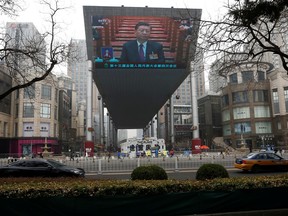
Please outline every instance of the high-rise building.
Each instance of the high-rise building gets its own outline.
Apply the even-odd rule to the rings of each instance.
[[[196,87],[195,86],[197,98],[205,94],[205,78],[204,69],[203,54],[204,56],[203,50],[197,50],[195,60],[192,64],[193,69],[191,73],[187,77],[180,85],[171,97],[173,101],[172,101],[174,113],[173,116],[174,131],[175,141],[179,146],[183,146],[188,147],[192,138],[191,128],[192,126],[192,121],[191,94],[192,90],[191,81],[191,74],[193,73],[195,79]],[[166,143],[171,143],[171,131],[170,107],[170,103],[167,107],[168,102],[166,105],[162,107],[158,114],[157,118],[157,122],[156,129],[158,138],[164,138],[166,141]]]
[[[79,135],[81,136],[83,140],[87,129],[86,122],[87,117],[86,113],[88,101],[87,96],[87,89],[88,75],[89,71],[87,59],[87,49],[85,40],[77,39],[72,39],[70,42],[70,56],[68,60],[68,76],[71,77],[75,84],[75,90],[77,93],[76,99],[77,111],[79,113],[84,114],[83,125],[81,122],[81,126],[79,129],[81,130]],[[92,103],[92,120],[93,118],[92,127],[93,128],[92,139],[96,146],[102,145],[105,140],[105,135],[107,140],[108,121],[103,121],[104,115],[103,105],[103,101],[95,83],[92,81],[92,91],[90,99]],[[101,120],[105,124],[104,127],[101,123]],[[99,118],[101,114],[103,118]]]
[[[196,82],[197,97],[203,96],[205,93],[205,77],[204,68],[203,55],[204,55],[203,51],[199,51],[197,48],[197,52],[196,59],[194,62],[194,66],[193,64],[194,69],[192,73],[196,73],[195,80],[196,78]],[[181,84],[174,93],[172,99],[173,97],[173,101],[174,105],[191,105],[191,73]]]
[[[33,24],[34,23],[26,22],[9,22],[6,24],[5,45],[8,48],[23,50],[25,52],[29,52],[34,55],[22,55],[16,52],[10,52],[8,57],[4,60],[10,72],[9,68],[13,68],[13,71],[17,70],[21,71],[21,74],[29,75],[30,73],[36,77],[37,73],[42,74],[45,69],[46,61],[46,45],[43,34],[42,36]],[[16,80],[21,83],[21,80],[13,78],[15,82]]]
[[[87,100],[87,80],[88,66],[87,59],[86,40],[72,39],[70,42],[70,56],[68,60],[68,76],[70,76],[75,83],[75,90],[77,91],[76,104],[80,104],[79,103]]]
[[[79,120],[77,113],[75,104],[73,104],[76,100],[76,96],[77,94],[75,88],[75,84],[70,77],[62,73],[58,78],[58,93],[59,97],[58,108],[58,118],[59,130],[58,141],[62,147],[63,152],[73,151],[78,151],[81,147],[81,137],[77,135],[77,130],[81,130],[80,129],[78,124]]]

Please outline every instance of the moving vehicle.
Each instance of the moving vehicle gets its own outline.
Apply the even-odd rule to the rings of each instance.
[[[240,169],[244,171],[250,171],[254,172],[263,171],[288,171],[288,160],[287,160],[273,152],[253,152],[255,153],[250,153],[247,155],[241,158],[236,158],[234,165],[234,167]]]
[[[13,162],[5,166],[0,167],[0,177],[84,177],[85,175],[85,171],[81,168],[70,167],[63,164],[52,159],[40,159],[36,158],[38,159],[24,159]]]

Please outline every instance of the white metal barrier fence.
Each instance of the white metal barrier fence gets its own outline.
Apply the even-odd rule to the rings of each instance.
[[[83,168],[87,173],[94,172],[99,174],[103,173],[116,172],[131,172],[137,167],[144,165],[150,165],[154,164],[159,166],[168,171],[174,171],[194,169],[198,169],[202,164],[213,163],[221,164],[226,168],[230,168],[234,166],[235,158],[240,157],[244,155],[243,153],[233,154],[226,155],[228,154],[212,153],[214,154],[199,154],[186,156],[180,155],[175,155],[172,157],[164,157],[152,158],[148,157],[132,158],[125,157],[118,158],[114,156],[108,157],[76,157],[72,159],[68,157],[50,157],[66,165],[76,167]],[[0,165],[2,166],[12,162],[12,160],[21,160],[26,158],[11,159],[3,158],[0,161]],[[288,154],[283,154],[284,159],[288,157]]]

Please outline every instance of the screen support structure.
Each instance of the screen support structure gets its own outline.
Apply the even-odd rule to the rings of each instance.
[[[86,136],[86,140],[88,141],[92,141],[92,130],[88,130],[87,128],[92,128],[92,61],[90,60],[87,61],[88,66],[88,70],[87,85],[87,103],[86,110],[87,114]]]

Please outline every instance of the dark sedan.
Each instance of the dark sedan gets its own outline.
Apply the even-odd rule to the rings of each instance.
[[[23,159],[9,164],[5,166],[0,167],[0,177],[84,177],[85,175],[85,171],[81,168],[70,167],[63,164],[52,159]]]
[[[234,167],[240,169],[244,171],[253,171],[251,172],[263,171],[267,170],[274,171],[288,171],[288,160],[287,160],[276,154],[272,152],[253,152],[255,153],[250,153],[247,155],[241,158],[236,158],[234,165]]]

